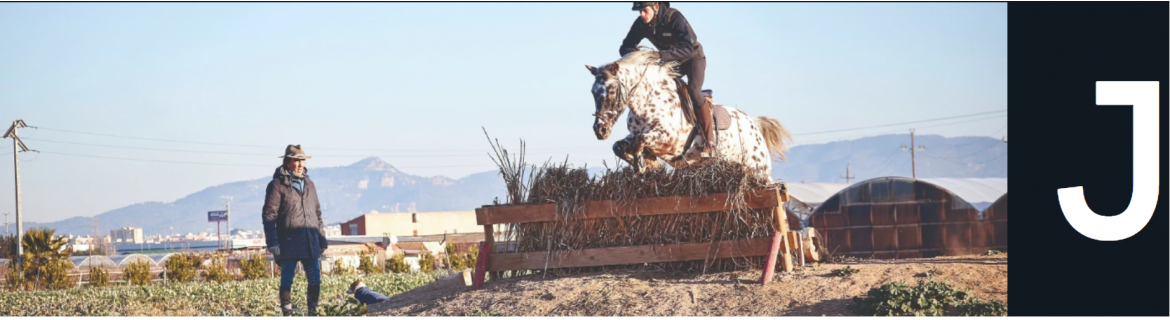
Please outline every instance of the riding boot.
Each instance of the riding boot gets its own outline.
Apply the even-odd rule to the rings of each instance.
[[[307,290],[307,298],[308,312],[309,316],[317,316],[317,310],[320,292],[320,285],[308,285]]]
[[[704,100],[703,106],[700,110],[700,122],[702,123],[701,127],[704,139],[703,150],[701,154],[703,158],[709,158],[714,156],[716,144],[715,127],[712,106]]]
[[[282,316],[292,316],[291,293],[291,289],[281,289],[279,292],[280,307]]]

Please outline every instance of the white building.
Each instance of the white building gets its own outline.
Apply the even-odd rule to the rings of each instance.
[[[115,239],[115,242],[129,243],[133,243],[138,244],[144,243],[143,233],[141,228],[125,227],[117,230],[111,230],[111,238]]]

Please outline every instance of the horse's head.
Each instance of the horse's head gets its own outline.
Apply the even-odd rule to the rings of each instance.
[[[608,139],[612,128],[626,108],[624,89],[617,76],[619,68],[618,63],[612,63],[599,68],[587,65],[585,66],[595,78],[591,91],[595,102],[595,122],[593,127],[596,137],[600,140]]]

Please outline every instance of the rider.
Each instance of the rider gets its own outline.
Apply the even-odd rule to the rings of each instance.
[[[678,9],[669,8],[669,2],[634,2],[632,11],[640,11],[640,17],[636,19],[622,43],[619,51],[622,56],[637,50],[637,46],[642,39],[648,39],[659,50],[660,58],[663,62],[679,61],[679,74],[687,76],[687,86],[696,116],[699,120],[697,124],[705,138],[703,157],[709,157],[712,150],[712,143],[715,139],[713,120],[711,108],[701,93],[705,73],[706,61],[703,49],[690,25]]]

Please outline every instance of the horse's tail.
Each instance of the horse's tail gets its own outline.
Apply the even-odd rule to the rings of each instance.
[[[789,150],[785,141],[792,142],[792,136],[782,124],[777,119],[762,116],[758,116],[755,120],[756,124],[758,125],[763,136],[767,147],[773,155],[782,160],[787,159],[784,153]]]

